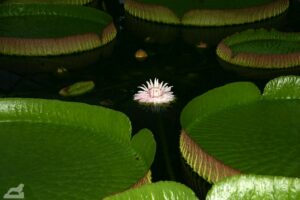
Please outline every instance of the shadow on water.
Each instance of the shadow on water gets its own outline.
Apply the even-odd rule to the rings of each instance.
[[[235,81],[254,81],[261,89],[270,78],[258,79],[254,77],[241,76],[233,71],[224,69],[217,60],[215,53],[215,46],[220,39],[232,33],[252,26],[247,24],[245,27],[232,27],[218,28],[222,37],[217,34],[214,28],[211,33],[208,29],[166,27],[157,29],[156,24],[145,23],[143,27],[139,28],[132,22],[125,22],[123,29],[118,34],[112,55],[101,59],[97,57],[95,62],[91,58],[84,59],[88,61],[78,69],[68,69],[66,74],[61,75],[54,72],[48,73],[28,70],[32,73],[19,73],[6,63],[14,64],[18,67],[24,66],[24,62],[16,62],[15,58],[7,57],[1,59],[0,82],[0,97],[25,97],[55,99],[83,102],[96,105],[100,105],[121,111],[127,114],[131,120],[134,134],[141,128],[149,128],[153,133],[157,142],[157,154],[152,168],[154,181],[161,180],[175,180],[191,185],[197,185],[205,190],[200,192],[193,187],[197,191],[199,196],[204,197],[210,185],[203,181],[193,180],[194,176],[182,160],[179,151],[180,113],[184,106],[193,98],[213,88]],[[172,85],[176,100],[170,107],[154,112],[148,108],[140,105],[133,101],[133,96],[138,86],[155,77]],[[58,91],[62,88],[77,81],[93,80],[96,85],[95,90],[83,96],[71,98],[64,98],[58,95]],[[275,19],[275,25],[270,22],[256,23],[255,27],[259,25],[263,27],[273,27],[283,30],[294,31],[295,19],[289,19],[295,16],[294,12]],[[148,59],[142,62],[136,60],[133,53],[140,48],[144,49],[149,55]],[[80,63],[79,54],[68,62],[68,67]],[[210,45],[203,48],[196,45],[201,41]],[[29,62],[39,63],[40,58],[35,58]],[[153,31],[151,27],[164,33],[165,35]],[[138,28],[139,33],[133,32],[132,27]],[[56,67],[60,67],[59,62],[52,62]],[[49,64],[47,60],[43,60],[43,64]],[[289,17],[284,21],[281,17]],[[93,55],[93,51],[87,53]],[[65,63],[68,59],[62,59]],[[296,10],[292,7],[291,11]],[[166,40],[162,41],[163,36]]]

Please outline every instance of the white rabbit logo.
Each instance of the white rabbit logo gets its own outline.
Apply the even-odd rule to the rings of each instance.
[[[23,193],[24,184],[20,183],[22,184],[20,184],[16,187],[13,187],[9,189],[7,193],[2,197],[5,199],[24,199],[24,191]]]

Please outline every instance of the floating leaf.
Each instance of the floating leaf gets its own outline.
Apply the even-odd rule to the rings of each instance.
[[[125,10],[134,16],[151,21],[173,24],[177,24],[201,26],[218,26],[247,23],[257,21],[276,16],[286,11],[289,5],[289,0],[246,0],[241,3],[237,0],[226,1],[224,0],[204,0],[200,1],[196,0],[177,1],[171,0],[125,0],[124,2]]]
[[[122,113],[98,106],[92,106],[80,103],[75,103],[52,100],[30,99],[0,99],[0,152],[1,156],[0,165],[0,194],[4,194],[12,187],[16,187],[19,183],[24,183],[24,191],[26,199],[41,199],[45,200],[56,199],[84,199],[97,200],[109,195],[124,191],[134,186],[148,173],[155,150],[155,141],[149,130],[144,129],[134,136],[135,140],[131,140],[131,125],[129,119]],[[148,152],[140,149],[138,142],[145,139]]]
[[[36,56],[40,56],[68,54],[94,49],[110,42],[116,35],[116,30],[111,16],[97,9],[81,6],[53,4],[0,4],[0,53],[7,55]]]
[[[300,152],[299,141],[300,125],[298,121],[300,114],[300,99],[297,93],[300,83],[300,77],[292,76],[276,78],[269,82],[266,87],[263,95],[260,95],[257,87],[251,83],[245,82],[232,83],[209,91],[192,100],[183,110],[181,116],[182,133],[180,139],[180,146],[183,156],[194,171],[207,180],[214,183],[226,177],[241,173],[246,174],[255,174],[294,177],[300,177],[300,173],[299,169],[300,163]]]
[[[60,95],[65,97],[72,96],[78,96],[84,94],[93,90],[95,86],[94,82],[92,81],[84,81],[82,82],[78,82],[74,84],[64,88],[59,91],[59,93]]]
[[[221,41],[218,46],[216,51],[218,56],[223,60],[229,63],[243,67],[248,67],[258,69],[272,69],[289,68],[293,67],[300,66],[300,33],[286,33],[273,30],[270,31],[263,29],[254,30],[250,29],[230,36]]]

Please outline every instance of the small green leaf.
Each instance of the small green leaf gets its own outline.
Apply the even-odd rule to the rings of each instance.
[[[83,94],[87,93],[93,90],[95,86],[94,82],[92,81],[85,81],[81,82],[78,82],[69,86],[66,87],[60,90],[59,93],[62,96],[66,97],[75,96],[79,96]]]
[[[105,198],[103,199],[106,200],[198,200],[198,199],[192,190],[185,186],[179,183],[167,181],[163,182],[159,182],[151,184],[144,185],[138,188],[129,190],[122,193]]]
[[[224,180],[215,184],[209,192],[206,200],[268,200],[300,200],[300,178],[277,177],[269,176],[247,175],[242,175],[240,176],[235,176],[227,178]]]
[[[138,132],[138,133],[134,135],[131,142],[134,149],[138,152],[139,152],[143,159],[149,167],[150,169],[150,167],[153,162],[155,154],[156,147],[156,143],[154,139],[153,135],[150,130],[146,129],[143,129]]]

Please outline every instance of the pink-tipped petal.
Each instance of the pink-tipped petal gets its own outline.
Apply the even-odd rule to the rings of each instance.
[[[146,81],[147,86],[143,84],[143,85],[137,87],[140,89],[134,96],[134,100],[139,102],[140,103],[151,104],[153,105],[168,104],[175,100],[175,97],[170,89],[174,86],[168,86],[168,83],[160,82],[159,83],[159,79],[155,78],[154,81],[150,79],[149,81]]]

